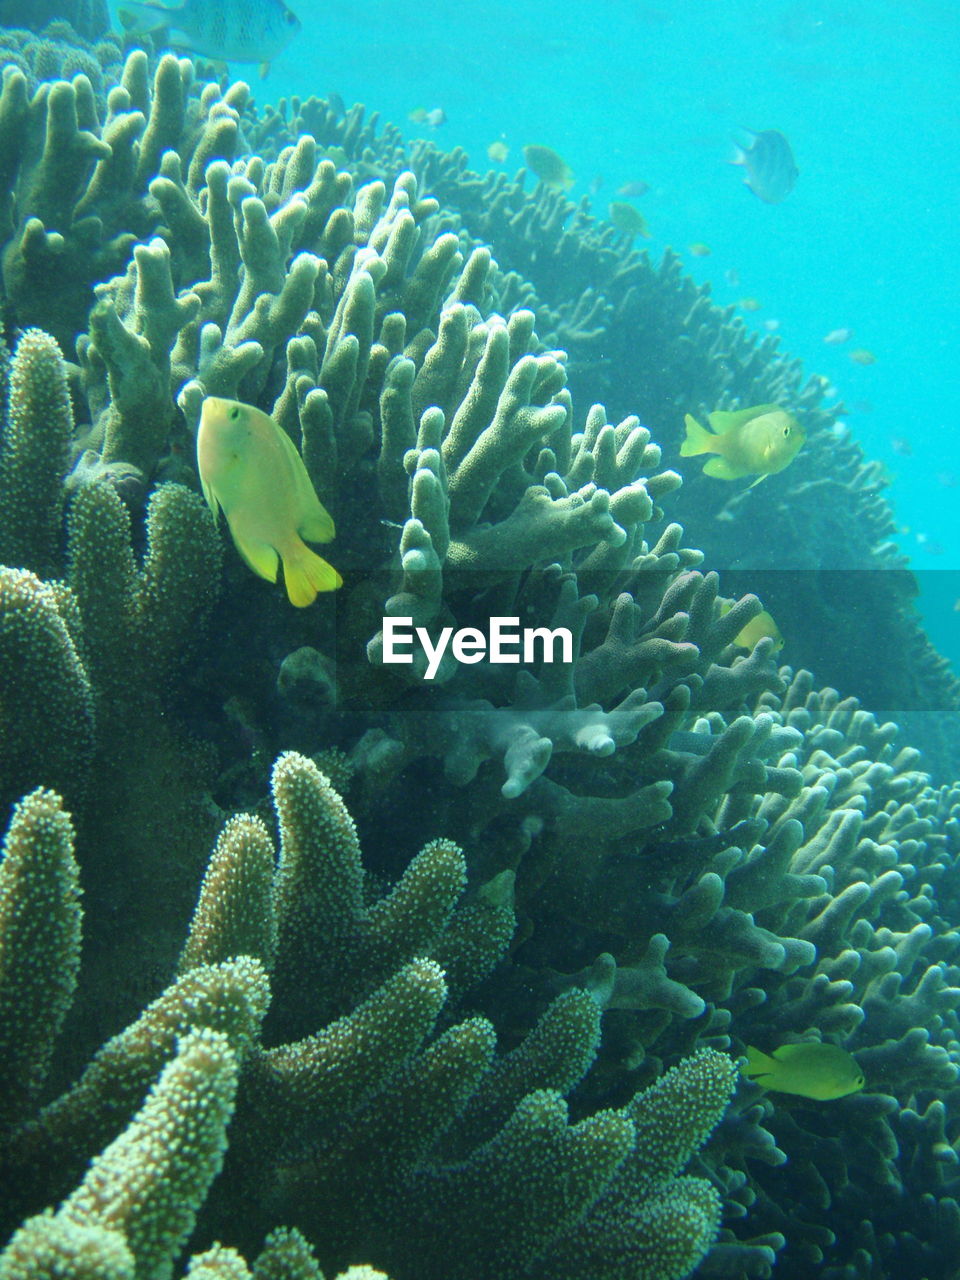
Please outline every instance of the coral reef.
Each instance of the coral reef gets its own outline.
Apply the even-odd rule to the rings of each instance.
[[[882,546],[887,512],[855,447],[834,434],[815,385],[708,303],[668,256],[660,267],[627,255],[561,196],[470,176],[461,158],[404,152],[397,132],[315,101],[255,114],[245,85],[202,84],[191,62],[132,53],[100,106],[88,75],[33,88],[22,68],[6,69],[0,105],[4,298],[21,331],[7,369],[0,474],[0,799],[11,817],[0,875],[0,1038],[8,1048],[0,1173],[11,1186],[0,1275],[318,1276],[318,1267],[414,1276],[684,1277],[702,1260],[705,1275],[929,1275],[960,1245],[955,1169],[958,942],[952,882],[960,856],[960,793],[934,785],[895,729],[795,666],[778,668],[769,639],[744,656],[733,642],[771,593],[745,560],[727,613],[713,554],[744,516],[731,501],[707,562],[672,515],[692,510],[655,439],[669,439],[677,408],[778,397],[798,409],[850,507],[829,546],[852,565],[895,564]],[[336,525],[344,588],[294,617],[281,590],[254,578],[224,544],[199,496],[191,453],[201,402],[209,393],[258,404],[290,435]],[[735,1055],[797,1039],[827,1040],[857,1053],[869,1090],[827,1106],[736,1084]],[[439,648],[454,628],[486,636],[497,617],[569,637],[567,652],[457,661]],[[777,481],[776,533],[801,527],[816,487],[799,463]],[[633,402],[622,348],[647,326],[659,380]],[[407,662],[393,662],[393,625],[408,627]],[[561,297],[550,280],[559,262],[573,292]],[[595,367],[598,332],[617,367]],[[903,637],[889,600],[878,614]]]
[[[109,12],[106,0],[0,0],[0,25],[13,28],[22,27],[40,33],[51,23],[69,23],[77,35],[88,41],[97,40],[109,27]]]
[[[52,792],[35,791],[16,809],[0,867],[0,1002],[10,1031],[2,1170],[18,1212],[65,1196],[58,1209],[27,1218],[0,1257],[0,1276],[37,1277],[62,1264],[68,1273],[167,1276],[200,1217],[199,1237],[227,1235],[257,1248],[275,1215],[306,1228],[327,1258],[341,1262],[368,1248],[396,1274],[472,1276],[495,1264],[499,1274],[580,1274],[586,1260],[598,1275],[682,1277],[702,1258],[717,1231],[721,1199],[707,1180],[678,1174],[717,1122],[736,1083],[734,1063],[713,1049],[701,1049],[624,1108],[569,1123],[562,1098],[589,1066],[599,1037],[599,1009],[590,994],[567,992],[554,1001],[525,1046],[497,1058],[493,1026],[475,1015],[431,1035],[448,991],[434,954],[459,952],[460,977],[468,986],[492,967],[511,939],[513,912],[483,899],[457,906],[466,879],[463,855],[452,843],[437,840],[420,853],[388,896],[366,904],[356,831],[340,799],[310,760],[289,753],[276,764],[272,783],[281,839],[276,869],[270,833],[258,819],[236,817],[224,828],[209,867],[176,979],[137,1021],[101,1047],[75,1085],[31,1114],[76,975],[80,917],[71,827]],[[316,1268],[298,1231],[267,1238],[266,1252],[293,1252],[290,1275]],[[212,1266],[209,1253],[192,1257],[188,1274]],[[211,1200],[206,1195],[224,1161],[231,1118],[227,1163]],[[273,993],[262,1043],[258,1031]],[[463,938],[474,942],[467,965]]]
[[[80,73],[88,78],[99,104],[104,104],[106,86],[119,78],[123,55],[119,44],[105,29],[99,38],[91,36],[95,43],[88,43],[81,39],[69,21],[57,18],[41,28],[30,29],[23,17],[12,24],[0,24],[0,59],[3,65],[15,67],[24,74],[32,94],[44,80],[68,79]],[[31,3],[29,7],[33,12],[37,7]]]

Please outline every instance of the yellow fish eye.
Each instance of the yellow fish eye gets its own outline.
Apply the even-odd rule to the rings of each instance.
[[[240,415],[240,410],[238,406],[234,406],[230,411],[228,415],[230,420],[234,421],[238,419]]]
[[[783,434],[785,438],[789,437],[790,433],[790,426],[785,426],[783,430]]]

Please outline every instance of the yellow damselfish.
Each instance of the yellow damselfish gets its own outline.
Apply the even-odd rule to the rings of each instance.
[[[742,1074],[767,1089],[822,1101],[839,1099],[864,1089],[865,1077],[855,1058],[839,1046],[817,1042],[805,1042],[781,1046],[770,1056],[751,1046],[747,1048],[747,1063],[742,1068]]]
[[[707,415],[712,432],[703,427],[689,414],[685,415],[686,436],[679,453],[685,457],[709,453],[718,454],[706,463],[703,473],[720,479],[733,480],[752,475],[756,476],[752,487],[769,475],[782,471],[792,462],[805,441],[805,432],[793,416],[774,403],[733,411],[717,411]]]
[[[778,652],[784,647],[785,641],[774,618],[767,610],[762,610],[739,631],[733,641],[735,646],[752,650],[762,638],[771,638],[774,643],[774,652]],[[733,606],[734,600],[723,600],[720,607],[720,617],[725,616]]]
[[[304,607],[312,603],[318,592],[334,590],[343,584],[339,573],[302,541],[329,542],[335,535],[334,522],[317,497],[301,457],[290,438],[267,414],[250,405],[209,396],[203,403],[197,439],[197,461],[203,494],[215,517],[222,508],[239,554],[256,574],[275,583],[281,559],[287,595],[294,606]]]

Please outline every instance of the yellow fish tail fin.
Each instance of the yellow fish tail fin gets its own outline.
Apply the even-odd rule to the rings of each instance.
[[[680,452],[681,456],[693,456],[714,451],[715,437],[700,424],[691,415],[686,414],[684,419],[686,430],[686,436],[681,445]]]
[[[748,1046],[746,1051],[747,1063],[741,1068],[744,1078],[751,1079],[769,1076],[777,1071],[777,1063],[773,1058],[752,1046]],[[760,1079],[758,1083],[764,1083]]]
[[[284,580],[289,600],[295,607],[306,607],[314,601],[318,593],[335,590],[342,585],[342,579],[336,569],[301,542],[296,546],[291,548],[283,554],[283,566]]]

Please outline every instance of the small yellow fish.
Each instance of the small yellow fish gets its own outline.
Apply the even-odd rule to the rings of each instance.
[[[760,310],[762,305],[756,298],[748,297],[740,300],[738,305],[745,311],[750,312],[754,312]]]
[[[318,499],[303,462],[290,437],[268,415],[255,407],[217,397],[207,397],[203,403],[197,439],[197,461],[203,494],[215,517],[222,508],[239,554],[256,574],[274,583],[282,559],[285,586],[291,603],[300,608],[312,603],[318,592],[333,590],[343,584],[340,574],[302,541],[329,542],[335,535],[334,522]]]
[[[681,456],[688,457],[708,453],[718,454],[706,463],[703,474],[726,480],[734,480],[751,475],[757,476],[750,488],[761,482],[766,476],[780,472],[791,463],[806,440],[803,428],[792,415],[773,403],[734,411],[711,412],[707,417],[715,435],[702,426],[689,414],[685,415],[686,437],[681,446]]]
[[[695,242],[689,246],[689,250],[692,255],[698,257],[710,256],[711,251],[710,247],[704,243],[700,242]]]
[[[806,1042],[781,1046],[770,1056],[753,1047],[747,1047],[747,1062],[741,1074],[768,1089],[822,1101],[838,1099],[863,1090],[865,1077],[855,1058],[842,1048],[828,1043]]]
[[[523,148],[525,164],[545,186],[558,190],[568,190],[574,185],[575,179],[573,172],[561,156],[550,148],[538,145],[530,145]]]
[[[771,614],[767,611],[763,610],[747,623],[736,636],[733,642],[737,647],[753,650],[762,638],[769,638],[773,640],[773,652],[779,652],[784,646],[784,638]]]
[[[873,352],[865,348],[859,348],[849,352],[849,358],[855,363],[862,366],[869,366],[876,363],[876,357]]]
[[[761,639],[770,637],[774,642],[774,652],[778,652],[784,647],[785,641],[774,619],[768,611],[762,610],[741,629],[732,642],[735,646],[752,650]],[[720,608],[720,617],[725,616],[733,606],[734,600],[722,600]]]
[[[499,164],[505,163],[509,155],[509,148],[503,139],[496,139],[487,147],[487,154],[488,158],[492,163]]]
[[[639,235],[644,238],[650,238],[651,233],[643,216],[633,205],[620,201],[612,201],[609,206],[609,218],[614,227],[623,234],[632,237]]]

